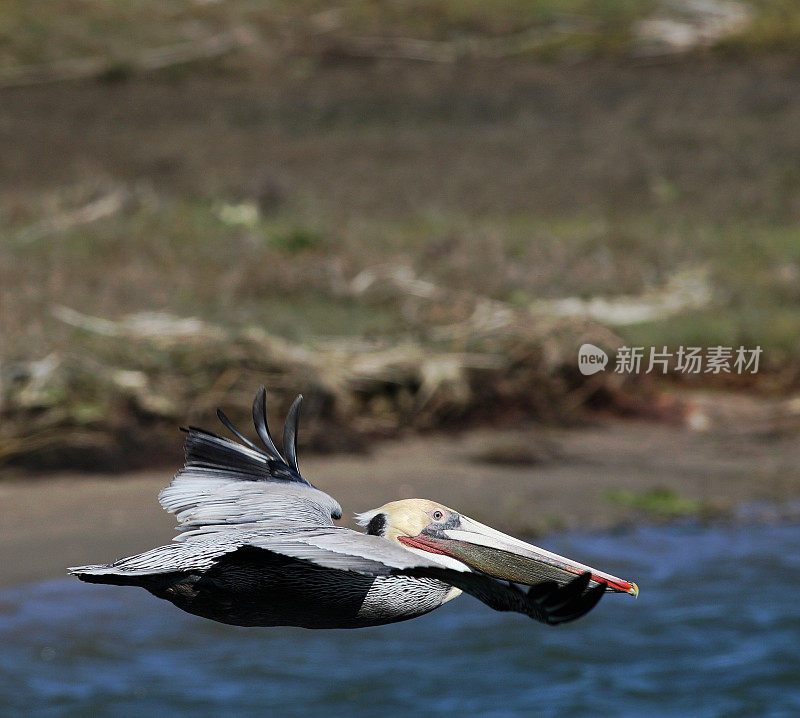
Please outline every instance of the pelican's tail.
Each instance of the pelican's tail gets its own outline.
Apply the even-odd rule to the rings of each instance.
[[[120,585],[137,586],[143,586],[147,577],[140,574],[132,574],[116,567],[112,564],[99,564],[76,567],[71,567],[67,569],[68,573],[77,577],[81,580],[88,583]]]
[[[202,543],[181,541],[152,549],[143,553],[121,559],[109,564],[101,564],[67,568],[68,573],[76,576],[83,582],[141,586],[149,589],[154,583],[161,584],[165,577],[209,568],[220,553],[224,553],[226,549],[224,545],[221,550],[215,551]]]

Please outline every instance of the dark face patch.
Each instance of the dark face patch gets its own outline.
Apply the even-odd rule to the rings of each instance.
[[[370,535],[383,536],[384,534],[387,523],[386,516],[384,513],[378,513],[370,520],[367,526],[366,533]]]
[[[432,519],[431,523],[421,532],[423,535],[436,537],[441,536],[444,531],[457,528],[460,524],[461,518],[459,514],[453,511],[440,509],[443,514],[440,520]]]

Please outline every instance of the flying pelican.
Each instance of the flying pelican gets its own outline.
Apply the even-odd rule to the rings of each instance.
[[[284,456],[279,453],[266,422],[266,391],[262,386],[252,406],[255,427],[264,449],[245,438],[219,409],[217,415],[239,442],[193,427],[186,429],[185,465],[159,496],[162,507],[177,516],[179,534],[171,543],[112,563],[69,568],[70,573],[90,583],[139,586],[193,614],[225,623],[244,626],[292,625],[308,628],[356,628],[401,621],[428,613],[466,591],[495,610],[519,612],[549,625],[575,620],[590,611],[607,591],[638,595],[637,585],[498,532],[439,503],[420,498],[394,501],[356,516],[365,534],[333,524],[342,517],[342,508],[332,497],[312,486],[299,472],[296,447],[301,395],[289,409],[283,436]]]

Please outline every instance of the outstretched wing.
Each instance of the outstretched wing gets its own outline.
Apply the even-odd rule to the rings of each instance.
[[[587,572],[578,576],[562,586],[553,581],[539,583],[525,589],[511,583],[502,582],[479,572],[458,572],[451,569],[423,568],[414,568],[402,572],[411,576],[437,578],[458,588],[478,599],[494,610],[519,612],[548,625],[557,625],[575,620],[585,615],[595,607],[605,593],[605,586],[597,584],[590,588],[591,574]]]
[[[333,526],[333,519],[341,519],[342,511],[338,503],[327,494],[315,488],[299,473],[296,455],[297,423],[302,396],[297,397],[290,410],[284,433],[284,448],[286,458],[280,454],[269,431],[265,410],[266,389],[261,386],[253,405],[254,424],[264,447],[260,448],[243,436],[222,412],[218,411],[219,419],[240,441],[233,441],[194,427],[186,429],[185,464],[172,481],[159,495],[159,500],[164,509],[176,515],[180,530],[195,532],[220,531],[235,527],[282,531],[319,526]]]
[[[328,569],[353,572],[372,577],[388,576],[405,569],[422,567],[443,568],[442,564],[420,557],[381,537],[364,534],[342,527],[330,526],[307,529],[278,531],[266,529],[259,522],[230,526],[208,525],[181,533],[172,543],[121,559],[111,564],[79,567],[68,570],[74,573],[141,575],[209,569],[226,555],[244,547],[307,561]]]
[[[441,564],[433,553],[429,558],[415,554],[381,537],[358,533],[349,529],[334,526],[290,532],[271,532],[243,526],[226,532],[210,527],[185,533],[176,542],[106,565],[77,567],[69,570],[86,580],[111,575],[114,583],[124,583],[127,577],[184,571],[207,570],[241,550],[256,551],[298,559],[334,571],[348,571],[378,579],[396,576],[436,579],[456,587],[477,598],[494,610],[519,612],[545,624],[554,625],[574,620],[588,613],[604,594],[604,585],[590,587],[590,575],[586,573],[561,586],[551,581],[540,583],[526,590],[467,568],[459,569]]]

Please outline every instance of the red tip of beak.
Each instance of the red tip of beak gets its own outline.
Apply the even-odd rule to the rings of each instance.
[[[621,580],[611,580],[607,578],[592,574],[592,580],[605,585],[613,591],[629,593],[635,597],[638,597],[639,590],[638,586],[634,583]]]

